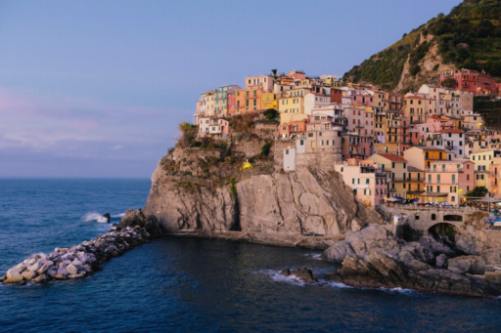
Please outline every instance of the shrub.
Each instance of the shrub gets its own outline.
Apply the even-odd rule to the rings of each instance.
[[[487,188],[486,188],[482,186],[477,186],[471,191],[467,193],[467,196],[470,197],[484,197],[488,192]]]
[[[267,157],[269,156],[272,145],[272,143],[270,142],[268,142],[264,144],[261,149],[261,156],[263,157]]]
[[[266,120],[277,122],[281,121],[280,120],[280,116],[278,111],[274,109],[266,109],[263,114]]]
[[[179,141],[182,146],[186,147],[190,147],[194,145],[196,141],[197,130],[197,126],[186,122],[184,122],[179,125],[179,128],[181,132],[181,137]]]
[[[454,89],[457,87],[457,81],[453,78],[447,78],[446,80],[442,81],[441,85],[444,87]]]

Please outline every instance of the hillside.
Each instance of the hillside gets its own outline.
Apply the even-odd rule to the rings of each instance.
[[[501,78],[501,0],[466,0],[451,10],[448,15],[440,14],[426,23],[406,34],[397,42],[367,59],[359,65],[355,66],[344,75],[344,79],[355,82],[366,82],[375,84],[387,89],[393,89],[404,91],[415,88],[424,82],[429,82],[437,79],[439,72],[454,68],[465,68],[483,70],[497,78]]]

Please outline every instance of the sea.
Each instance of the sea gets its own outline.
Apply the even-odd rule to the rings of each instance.
[[[321,276],[334,267],[321,261],[319,253],[303,249],[275,247],[228,241],[167,237],[140,246],[106,263],[101,270],[84,279],[35,285],[0,285],[0,332],[456,332],[501,332],[501,299],[448,296],[403,289],[359,289],[323,280],[311,285],[305,285],[295,279],[284,276],[280,271],[290,267],[310,267]],[[98,222],[103,213],[110,213],[115,223],[127,208],[143,206],[151,183],[145,179],[0,179],[0,269],[2,273],[34,252],[50,252],[56,247],[70,246],[105,232],[111,225]]]

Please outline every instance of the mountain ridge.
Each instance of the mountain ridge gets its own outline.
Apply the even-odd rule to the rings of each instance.
[[[440,72],[453,69],[466,68],[484,71],[498,79],[501,77],[501,0],[466,0],[452,9],[448,15],[440,14],[418,27],[403,35],[401,39],[371,56],[345,73],[343,79],[347,81],[376,84],[382,88],[399,91],[407,91],[415,89],[421,84],[427,82],[436,82]]]

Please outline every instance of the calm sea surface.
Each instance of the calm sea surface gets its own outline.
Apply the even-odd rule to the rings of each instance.
[[[331,268],[309,251],[220,241],[167,238],[143,245],[107,263],[102,270],[86,279],[41,285],[8,286],[0,285],[0,332],[403,332],[501,332],[501,300],[457,297],[417,293],[405,290],[364,290],[347,288],[333,283],[303,286],[278,274],[282,268],[308,265],[320,273]],[[4,271],[33,252],[50,251],[55,247],[69,246],[93,237],[107,230],[108,226],[92,221],[92,212],[108,212],[116,216],[129,207],[142,207],[149,188],[148,180],[0,180],[0,271]]]

